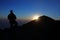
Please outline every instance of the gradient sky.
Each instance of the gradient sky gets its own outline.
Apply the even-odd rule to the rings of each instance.
[[[46,15],[51,17],[55,19],[60,19],[60,0],[0,0],[0,18],[2,18],[3,16],[3,18],[8,16],[10,10],[12,9],[17,17],[18,18],[29,18],[34,15],[37,14],[42,15]]]

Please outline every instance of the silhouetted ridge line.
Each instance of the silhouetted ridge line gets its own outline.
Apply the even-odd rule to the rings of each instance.
[[[43,21],[53,21],[55,20],[47,16],[44,15],[38,18],[40,19],[38,20]]]
[[[3,30],[0,29],[0,36],[4,36],[2,38],[6,39],[7,40],[15,40],[13,39],[18,40],[22,40],[20,39],[25,40],[31,40],[29,39],[34,40],[34,39],[39,40],[46,40],[50,39],[51,40],[51,39],[55,40],[56,39],[60,39],[59,37],[60,35],[60,20],[58,21],[59,20],[55,20],[49,17],[44,15],[44,16],[39,17],[39,18],[36,22],[36,20],[31,21],[27,23],[22,26],[18,27],[16,25],[16,28],[5,29]]]

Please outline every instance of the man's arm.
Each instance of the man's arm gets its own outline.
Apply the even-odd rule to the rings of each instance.
[[[15,20],[16,19],[16,15],[14,15]]]

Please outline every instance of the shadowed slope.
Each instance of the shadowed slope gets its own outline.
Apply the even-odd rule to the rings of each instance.
[[[8,29],[0,30],[0,34],[3,36],[4,34],[4,37],[1,38],[4,38],[6,40],[12,40],[10,39],[15,40],[35,40],[33,39],[38,40],[49,40],[53,39],[51,40],[60,39],[59,37],[60,35],[59,36],[60,32],[60,21],[55,20],[49,17],[44,15],[44,16],[39,17],[39,20],[38,21],[34,20],[28,23],[27,23],[20,27],[12,28]]]
[[[39,20],[38,21],[34,20],[28,23],[23,25],[24,32],[26,32],[26,34],[25,35],[30,35],[30,36],[33,36],[33,39],[36,39],[36,40],[39,39],[39,40],[49,40],[49,39],[53,39],[53,40],[58,38],[59,39],[57,36],[59,35],[59,31],[60,31],[59,27],[60,28],[60,25],[59,25],[60,22],[49,17],[44,15],[44,16],[39,17]],[[56,32],[58,33],[56,34]],[[27,36],[28,38],[29,36]],[[58,34],[58,35],[57,34]],[[49,39],[48,39],[49,38]]]

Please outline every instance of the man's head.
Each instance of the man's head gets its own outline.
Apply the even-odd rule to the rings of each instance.
[[[10,13],[13,13],[13,10],[10,10]]]

